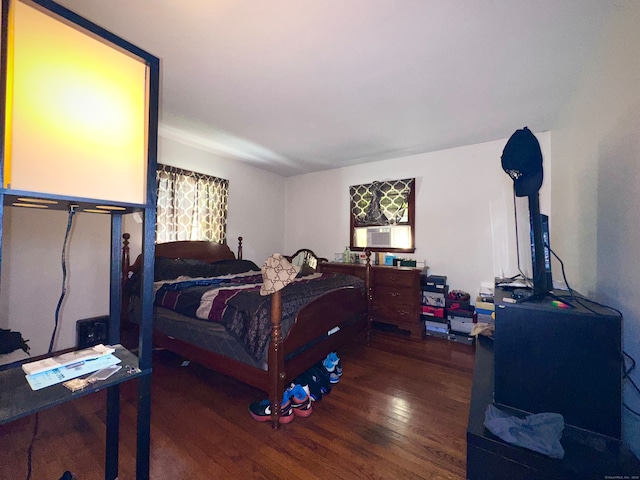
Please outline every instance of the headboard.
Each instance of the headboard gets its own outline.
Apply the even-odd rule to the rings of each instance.
[[[242,237],[238,237],[238,253],[236,257],[227,244],[223,244],[207,241],[179,241],[160,243],[155,245],[155,257],[182,258],[200,260],[210,263],[217,261],[235,259],[242,259]],[[142,262],[142,255],[139,255],[133,264],[129,266],[129,234],[125,233],[123,236],[123,277],[127,276],[129,272],[134,272],[138,271]]]
[[[305,265],[310,267],[315,270],[317,269],[317,264],[323,262],[328,262],[327,258],[319,257],[311,250],[306,248],[302,248],[297,251],[291,256],[285,256],[286,259],[293,264],[301,267]]]

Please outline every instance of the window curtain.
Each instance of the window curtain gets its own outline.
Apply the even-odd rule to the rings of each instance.
[[[351,213],[354,218],[355,227],[392,225],[408,223],[407,215],[408,201],[415,178],[390,181],[377,181],[367,184],[350,186]]]
[[[229,181],[224,179],[165,165],[158,164],[156,177],[157,185],[157,206],[156,243],[181,240],[205,240],[226,243],[226,229]]]

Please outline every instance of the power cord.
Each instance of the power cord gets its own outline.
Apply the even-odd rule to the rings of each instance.
[[[548,244],[545,245],[558,261],[560,263],[564,282],[569,293],[569,298],[574,302],[579,304],[586,309],[597,315],[602,315],[587,304],[594,305],[616,312],[622,322],[624,317],[621,311],[615,308],[590,299],[576,296],[574,291],[570,286],[566,276],[564,264],[557,254],[552,250]],[[630,375],[630,373],[636,368],[636,362],[633,357],[623,350],[621,357],[623,365],[623,380],[628,380],[639,395],[640,395],[640,389]],[[623,400],[623,406],[632,413],[640,418],[640,412],[633,409],[625,402]],[[627,369],[625,359],[625,357],[628,357],[633,364]]]
[[[53,347],[59,323],[59,315],[63,300],[66,294],[66,279],[67,275],[66,264],[66,252],[68,239],[72,226],[74,216],[76,212],[77,205],[70,205],[66,230],[62,249],[61,262],[63,276],[61,294],[59,298],[55,312],[54,321],[54,328],[51,336],[47,354],[50,355],[53,353]],[[39,422],[39,413],[36,411],[35,418],[34,427],[31,440],[28,448],[27,457],[28,467],[26,480],[30,480],[32,473],[32,458],[35,440],[38,432]]]
[[[55,312],[55,318],[54,329],[52,333],[48,351],[48,354],[51,354],[53,350],[53,346],[59,323],[59,315],[63,300],[66,294],[66,279],[67,275],[66,266],[66,251],[68,238],[72,227],[73,217],[75,213],[76,205],[71,205],[69,208],[68,221],[63,244],[61,257],[62,277],[62,283],[61,294],[59,298]]]
[[[631,378],[630,373],[635,369],[636,365],[636,361],[628,353],[624,352],[622,353],[631,360],[632,364],[627,370],[626,363],[623,358],[624,371],[623,378],[629,381],[635,390],[640,396],[640,389],[633,379]],[[640,412],[633,409],[623,401],[623,406],[633,414],[640,417]]]

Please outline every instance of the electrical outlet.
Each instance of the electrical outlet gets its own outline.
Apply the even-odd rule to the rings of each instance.
[[[81,349],[93,346],[101,343],[106,344],[108,343],[108,334],[109,316],[100,316],[91,318],[79,320],[76,322],[77,344],[77,348]]]

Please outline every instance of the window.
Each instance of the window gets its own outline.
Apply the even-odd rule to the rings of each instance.
[[[367,249],[374,251],[383,251],[413,253],[415,249],[414,238],[415,212],[415,178],[391,181],[373,182],[369,184],[350,186],[350,233],[351,243],[350,248],[357,251]]]
[[[226,243],[226,227],[229,181],[224,179],[165,165],[158,164],[156,177],[157,185],[157,204],[156,243],[180,240],[205,240]]]

